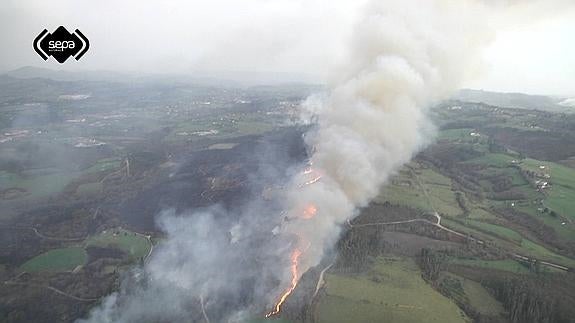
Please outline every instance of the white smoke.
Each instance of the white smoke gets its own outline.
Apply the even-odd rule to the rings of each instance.
[[[296,186],[291,192],[290,203],[295,206],[292,211],[295,218],[306,204],[314,204],[317,209],[317,216],[288,223],[284,230],[299,237],[301,249],[306,249],[302,256],[300,274],[319,263],[325,250],[332,247],[338,237],[340,226],[377,195],[381,187],[391,175],[429,141],[433,128],[426,116],[427,108],[457,89],[461,82],[474,71],[482,48],[490,40],[483,7],[471,1],[412,1],[375,1],[368,6],[353,35],[349,57],[335,75],[334,87],[329,94],[308,100],[304,114],[306,118],[313,114],[318,121],[317,130],[308,137],[308,144],[317,150],[312,159],[315,169],[323,175],[320,181],[301,189]]]

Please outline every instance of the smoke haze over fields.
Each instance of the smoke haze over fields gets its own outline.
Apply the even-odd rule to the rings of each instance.
[[[183,211],[164,209],[157,216],[157,224],[166,236],[155,248],[147,263],[126,274],[118,291],[103,299],[82,322],[183,322],[194,321],[235,322],[279,313],[284,300],[291,296],[297,282],[306,271],[318,265],[335,244],[344,225],[375,197],[388,178],[433,138],[434,128],[427,117],[427,110],[482,73],[482,52],[497,36],[497,29],[510,22],[521,24],[537,11],[543,20],[571,6],[565,2],[513,1],[444,0],[330,1],[249,0],[244,2],[217,0],[209,3],[202,1],[169,1],[160,6],[151,3],[100,1],[88,9],[75,2],[8,1],[0,11],[0,34],[10,45],[1,60],[4,69],[37,64],[39,59],[31,49],[31,40],[44,28],[52,30],[62,23],[71,29],[79,28],[90,38],[92,49],[81,61],[63,65],[66,69],[98,69],[161,73],[177,72],[190,73],[257,72],[290,75],[290,79],[319,81],[328,85],[326,92],[310,96],[301,106],[301,122],[309,131],[297,138],[308,153],[292,159],[278,145],[264,140],[254,153],[258,166],[249,177],[250,196],[229,211],[219,206]],[[264,197],[256,187],[272,188],[270,196]],[[173,175],[185,178],[185,166]]]
[[[306,137],[308,147],[313,147],[310,168],[303,172],[304,164],[285,173],[276,169],[266,171],[288,177],[289,184],[281,190],[275,204],[257,199],[243,207],[233,217],[216,208],[183,215],[167,211],[159,216],[159,225],[167,235],[142,272],[125,281],[121,291],[107,298],[100,307],[93,311],[89,320],[94,322],[176,321],[202,318],[197,302],[214,321],[241,321],[273,308],[272,315],[280,311],[281,299],[287,297],[303,273],[320,262],[325,252],[334,246],[340,232],[340,226],[350,219],[376,195],[389,176],[423,146],[433,129],[426,117],[426,108],[457,89],[469,70],[473,71],[482,46],[490,39],[485,31],[484,8],[471,2],[415,1],[386,1],[372,3],[362,9],[360,17],[351,34],[350,46],[345,59],[333,75],[333,88],[327,93],[310,98],[305,105],[304,117],[312,115],[318,120]]]

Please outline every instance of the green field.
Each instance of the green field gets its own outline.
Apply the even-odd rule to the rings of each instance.
[[[469,303],[474,309],[481,313],[485,315],[491,315],[496,316],[501,314],[505,312],[503,307],[501,303],[496,300],[480,283],[469,279],[459,278],[462,283],[465,294],[468,297]]]
[[[430,212],[436,211],[449,216],[456,216],[462,212],[457,203],[454,192],[451,187],[451,180],[447,177],[429,168],[418,168],[413,170],[404,168],[399,174],[394,177],[392,181],[394,184],[388,186],[383,189],[382,194],[376,198],[376,201],[381,202],[389,201],[389,203],[409,206]]]
[[[393,204],[408,206],[430,212],[434,210],[444,215],[442,224],[452,229],[484,240],[488,240],[510,251],[539,259],[573,267],[575,260],[560,255],[537,242],[525,239],[518,231],[505,227],[489,209],[494,208],[514,208],[533,217],[554,229],[563,241],[575,240],[575,225],[571,219],[575,219],[575,169],[550,162],[545,162],[532,159],[521,159],[512,153],[485,153],[484,155],[463,162],[479,166],[475,170],[484,199],[471,201],[467,196],[461,196],[469,212],[464,214],[457,201],[451,179],[439,173],[435,169],[413,162],[398,172],[377,198],[377,202],[389,201]],[[552,186],[543,193],[537,192],[532,183],[521,175],[520,169],[527,170],[541,174],[549,174]],[[510,178],[511,191],[522,199],[509,200],[495,192],[491,178]],[[455,141],[461,144],[476,146],[478,142],[467,143],[470,129],[452,129],[440,133],[440,139]],[[543,208],[549,208],[548,212],[543,212]]]
[[[4,171],[0,171],[0,190],[11,188],[23,189],[26,192],[20,196],[23,198],[34,199],[50,197],[62,192],[66,187],[70,183],[81,176],[81,172],[64,171],[54,168],[47,168],[43,169],[38,169],[28,170],[19,174],[15,174]],[[82,171],[86,174],[113,170],[119,168],[121,164],[121,158],[107,158],[99,161],[92,166]],[[83,194],[90,194],[97,193],[101,190],[100,183],[89,183],[81,185],[78,189],[78,193]]]
[[[255,121],[248,120],[244,121],[240,121],[235,123],[237,131],[242,135],[260,134],[271,130],[274,128],[273,125],[268,122],[264,121]]]
[[[80,174],[68,171],[40,175],[26,175],[28,176],[14,174],[2,171],[0,173],[0,190],[10,188],[18,188],[23,189],[28,193],[24,197],[34,199],[47,197],[59,193],[75,178]]]
[[[551,188],[546,189],[544,194],[539,194],[536,199],[517,203],[516,208],[520,211],[528,214],[536,218],[554,229],[561,238],[565,240],[575,240],[575,169],[570,168],[559,164],[545,161],[540,161],[533,159],[526,159],[521,161],[520,168],[541,174],[546,174],[551,177],[548,179],[543,179],[552,183]],[[541,208],[549,208],[548,212],[541,212]],[[543,205],[539,204],[538,200],[543,200]],[[546,167],[542,170],[540,166]],[[531,188],[532,193],[535,190]]]
[[[80,247],[68,247],[70,248],[53,249],[37,256],[29,260],[19,267],[23,271],[30,272],[49,271],[53,272],[64,271],[71,271],[76,267],[85,263],[87,255],[84,249]]]
[[[448,228],[461,233],[473,236],[473,237],[478,238],[483,240],[504,241],[496,236],[490,234],[483,231],[466,226],[462,224],[458,221],[447,218],[442,218],[442,225]]]
[[[122,229],[109,229],[96,236],[91,237],[85,242],[86,246],[94,246],[116,248],[120,249],[128,253],[132,257],[136,259],[146,256],[149,251],[150,245],[146,238],[133,232]]]
[[[376,202],[383,203],[388,201],[393,204],[405,205],[422,210],[431,212],[432,210],[426,197],[422,191],[418,188],[414,187],[410,187],[395,185],[389,185],[383,189],[382,193],[375,200]]]
[[[67,248],[55,249],[48,251],[29,260],[19,268],[23,271],[31,272],[46,271],[54,272],[69,271],[80,265],[84,264],[87,259],[87,254],[84,248],[88,246],[95,246],[115,248],[123,250],[133,259],[138,259],[147,255],[149,251],[150,245],[146,238],[129,231],[121,229],[111,229],[89,238],[84,243],[84,247],[71,247]]]
[[[449,293],[451,298],[455,300],[460,304],[466,304],[483,315],[490,316],[498,316],[504,313],[505,311],[501,303],[494,298],[481,284],[473,280],[450,273],[443,273],[440,284],[442,289]]]
[[[516,273],[530,273],[530,270],[524,265],[514,260],[509,259],[501,260],[492,260],[470,259],[466,259],[452,258],[449,263],[456,265],[461,265],[465,266],[476,267],[506,271]]]
[[[570,267],[575,267],[575,260],[559,255],[553,252],[538,244],[524,238],[521,245],[521,250],[524,251],[528,255],[539,259],[557,263],[563,265]]]
[[[461,220],[461,223],[466,226],[477,230],[483,232],[517,243],[521,243],[523,239],[521,235],[515,231],[502,226],[484,222],[473,220],[463,219],[465,220]]]
[[[447,227],[462,233],[469,234],[480,239],[484,239],[494,241],[500,246],[504,246],[509,249],[526,256],[548,261],[571,267],[575,267],[575,260],[559,255],[548,249],[530,240],[524,238],[518,233],[510,229],[501,226],[469,220],[460,221],[468,225],[448,219],[443,219],[442,223]],[[513,242],[513,244],[508,243],[507,241]]]
[[[482,208],[478,207],[473,207],[470,211],[468,215],[469,218],[479,220],[489,220],[496,219],[496,216]]]
[[[523,168],[533,171],[537,171],[549,174],[551,178],[548,181],[552,183],[552,187],[548,191],[548,196],[545,200],[545,205],[561,215],[575,220],[575,169],[570,168],[559,164],[548,162],[544,162],[532,159],[525,159],[522,163]],[[546,166],[544,170],[540,170],[539,166]]]
[[[445,215],[454,216],[461,214],[462,212],[457,203],[454,191],[452,189],[451,184],[451,180],[447,177],[429,168],[421,170],[419,173],[416,172],[417,179],[421,185],[427,192],[427,197],[433,210]]]
[[[84,171],[84,172],[89,173],[100,172],[114,170],[120,168],[120,167],[122,163],[122,159],[120,158],[114,157],[116,158],[108,158],[102,159],[97,162],[93,165]]]
[[[489,167],[504,168],[509,167],[516,158],[506,154],[498,153],[488,153],[484,155],[476,158],[474,158],[466,161],[465,163],[477,164],[491,166]]]
[[[229,138],[246,135],[260,134],[274,129],[274,122],[268,118],[261,118],[257,116],[247,116],[247,117],[235,119],[221,119],[219,118],[203,120],[190,120],[179,123],[173,132],[167,138],[168,141],[176,141],[184,139],[207,137],[208,138]]]
[[[316,314],[318,322],[338,323],[343,322],[357,323],[368,322],[438,322],[445,323],[470,321],[460,309],[453,302],[436,291],[422,279],[420,270],[412,259],[400,258],[386,259],[379,257],[369,273],[357,275],[330,274],[326,275],[327,294],[319,302]]]
[[[86,183],[79,185],[76,191],[77,194],[90,196],[91,195],[96,194],[101,192],[103,188],[103,184],[99,182],[94,182],[90,183]]]
[[[474,129],[472,128],[460,128],[456,129],[449,129],[440,131],[437,136],[437,140],[461,140],[465,138],[470,137],[470,133],[474,131]]]
[[[564,221],[561,217],[555,216],[550,215],[550,212],[545,213],[538,211],[536,205],[535,207],[532,203],[527,205],[517,204],[516,209],[520,211],[530,215],[540,220],[545,224],[553,228],[562,239],[569,240],[575,240],[575,228],[572,224],[566,225],[568,224],[563,225]]]
[[[439,131],[437,136],[437,140],[442,140],[449,141],[455,143],[472,144],[477,146],[481,146],[487,142],[487,136],[481,134],[478,136],[471,136],[472,133],[476,132],[476,130],[472,128],[459,128],[455,129],[447,129]]]

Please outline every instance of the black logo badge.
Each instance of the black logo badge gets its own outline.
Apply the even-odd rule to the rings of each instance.
[[[33,45],[36,52],[46,61],[50,55],[51,56],[60,63],[64,63],[72,55],[77,61],[86,53],[89,48],[89,40],[77,29],[71,34],[63,26],[59,26],[53,33],[49,33],[45,28],[35,39]]]

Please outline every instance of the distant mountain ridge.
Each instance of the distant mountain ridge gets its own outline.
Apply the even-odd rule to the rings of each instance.
[[[129,75],[115,72],[107,71],[73,71],[55,70],[44,68],[27,66],[6,72],[5,75],[15,78],[25,79],[32,78],[42,78],[60,81],[105,81],[116,81],[130,77]]]
[[[42,78],[60,81],[97,81],[120,82],[180,83],[236,87],[267,85],[283,85],[287,84],[292,85],[318,86],[318,84],[313,82],[301,81],[298,75],[294,75],[286,73],[246,72],[220,72],[206,73],[172,74],[134,73],[125,72],[101,71],[73,71],[55,70],[30,66],[27,66],[6,72],[3,75],[21,79],[38,78]]]
[[[463,89],[453,96],[453,99],[467,102],[482,103],[495,106],[510,108],[535,109],[536,110],[552,111],[556,112],[569,110],[567,106],[559,104],[566,99],[540,95],[532,95],[520,93],[505,93],[486,91],[481,90]]]
[[[4,73],[0,75],[21,79],[39,78],[57,81],[96,81],[142,83],[180,83],[220,86],[238,87],[271,84],[282,84],[277,79],[273,80],[272,74],[268,75],[255,73],[249,73],[236,72],[215,74],[211,76],[196,74],[190,75],[148,74],[124,73],[109,71],[67,71],[27,66]],[[454,95],[451,99],[467,102],[479,103],[508,108],[514,108],[531,109],[556,112],[566,112],[575,111],[575,99],[554,97],[541,95],[532,95],[520,93],[506,93],[468,89],[462,89]],[[321,90],[322,86],[307,83],[295,82],[287,82],[286,84],[311,86]],[[252,74],[253,81],[246,80],[248,74]],[[237,81],[241,78],[245,81]]]

